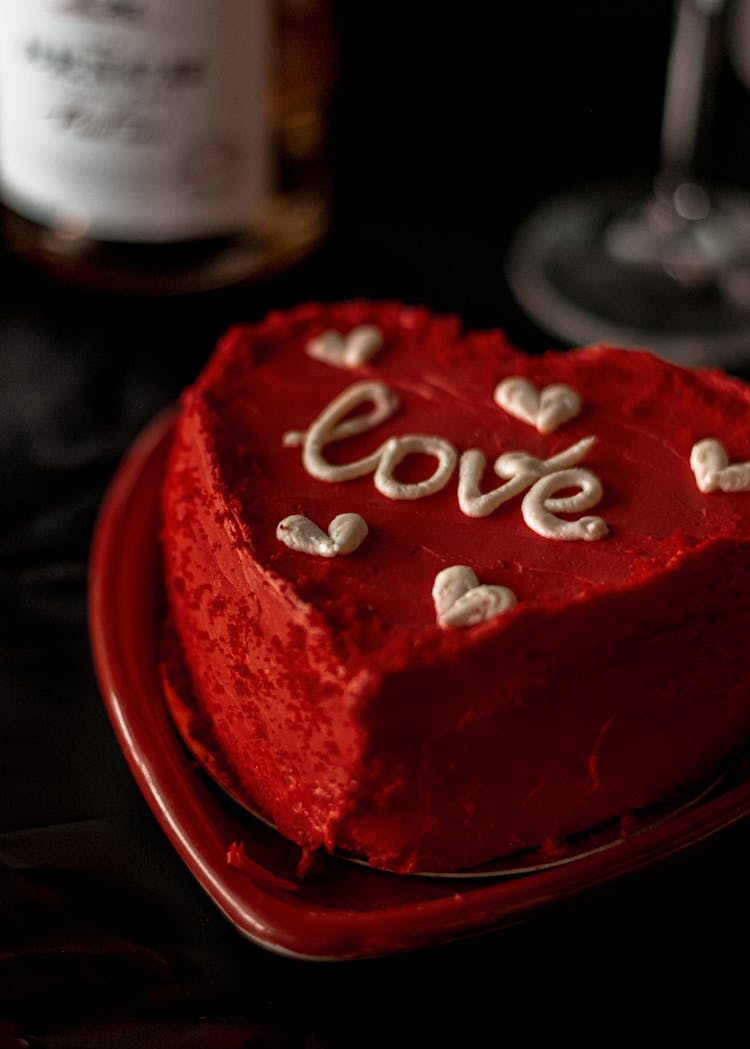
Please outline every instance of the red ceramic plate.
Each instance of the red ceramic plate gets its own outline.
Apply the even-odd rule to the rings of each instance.
[[[715,788],[681,809],[639,824],[634,835],[591,836],[561,862],[528,859],[505,866],[503,875],[441,877],[401,876],[373,870],[334,857],[319,871],[301,881],[294,875],[300,851],[237,804],[207,776],[182,742],[169,715],[160,680],[158,652],[163,612],[159,534],[160,492],[173,417],[171,413],[158,417],[136,442],[118,470],[103,505],[94,539],[90,579],[90,628],[97,671],[104,699],[122,748],[142,792],[173,845],[209,896],[244,935],[257,943],[283,954],[313,959],[345,959],[385,954],[431,945],[515,923],[554,904],[580,896],[674,855],[750,814],[750,782],[732,772]]]

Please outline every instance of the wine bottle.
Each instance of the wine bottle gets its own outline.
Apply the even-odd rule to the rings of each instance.
[[[332,65],[331,16],[326,0],[0,0],[0,228],[9,249],[67,281],[131,293],[183,293],[270,275],[293,264],[317,245],[328,225],[328,197],[325,180],[326,112]]]

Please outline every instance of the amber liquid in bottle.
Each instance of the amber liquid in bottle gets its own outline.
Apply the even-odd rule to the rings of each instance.
[[[182,294],[269,277],[298,262],[317,245],[327,230],[329,215],[326,175],[326,111],[333,62],[330,7],[325,0],[79,0],[2,0],[5,25],[0,84],[1,232],[8,249],[65,282],[133,294]],[[225,18],[216,39],[208,46],[205,20]],[[12,109],[21,99],[26,108],[19,114]],[[224,66],[221,47],[232,52]],[[13,171],[14,149],[22,154]]]

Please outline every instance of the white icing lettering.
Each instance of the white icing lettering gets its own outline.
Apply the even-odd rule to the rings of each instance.
[[[504,484],[486,493],[480,493],[479,483],[486,467],[486,456],[478,449],[469,449],[461,455],[459,466],[458,499],[460,509],[467,516],[477,518],[488,516],[501,505],[527,489],[533,483],[535,476],[519,472]]]
[[[414,500],[428,496],[440,490],[448,483],[457,463],[458,457],[457,451],[450,442],[439,437],[423,435],[408,435],[388,439],[381,448],[380,460],[374,475],[374,486],[385,496],[394,500]],[[434,456],[438,461],[437,467],[429,478],[416,483],[405,483],[397,481],[394,476],[394,470],[408,455],[419,453]]]
[[[494,472],[508,482],[486,493],[480,493],[479,484],[486,465],[486,458],[480,450],[472,449],[462,454],[459,466],[458,500],[460,508],[468,517],[486,517],[501,505],[527,489],[538,479],[558,470],[578,464],[596,440],[590,435],[547,460],[540,460],[522,451],[505,452],[494,461]]]
[[[488,620],[512,608],[517,602],[515,594],[508,588],[495,585],[479,584],[476,574],[470,567],[463,565],[454,565],[439,572],[435,579],[432,594],[439,626],[444,629],[455,627],[475,625]]]
[[[568,521],[555,516],[560,513],[576,513],[590,508],[598,503],[602,495],[602,487],[596,475],[580,467],[554,472],[537,480],[522,501],[522,513],[527,526],[544,538],[568,541],[582,540],[589,541],[601,539],[609,532],[604,520],[595,516],[587,516],[575,521]],[[580,488],[576,494],[554,499],[554,493],[566,488]]]
[[[564,384],[555,384],[547,386],[540,391],[530,380],[519,376],[514,376],[505,379],[498,384],[494,392],[495,402],[509,414],[533,426],[541,433],[550,433],[580,413],[582,406],[582,399],[575,390]]]
[[[705,494],[719,489],[724,492],[732,492],[750,489],[750,462],[731,463],[727,451],[721,442],[711,437],[697,442],[691,450],[690,463],[699,490]]]
[[[371,325],[359,325],[343,337],[338,331],[329,330],[307,343],[306,350],[309,356],[337,367],[348,368],[355,368],[362,365],[381,349],[383,342],[382,332],[376,327]]]
[[[388,419],[395,413],[399,405],[398,397],[383,383],[370,381],[352,384],[331,402],[305,432],[289,431],[284,435],[283,442],[286,446],[303,444],[303,463],[308,473],[325,482],[346,481],[373,471],[378,466],[383,446],[361,459],[348,464],[334,465],[325,459],[323,451],[327,444],[369,431]],[[373,406],[369,412],[346,418],[354,409],[370,401]]]
[[[330,557],[352,553],[360,546],[368,533],[368,526],[362,517],[355,513],[345,513],[337,516],[331,521],[327,533],[304,515],[292,515],[282,520],[277,526],[276,535],[279,540],[292,549],[317,556]]]
[[[408,435],[388,439],[367,456],[350,463],[338,465],[329,462],[323,454],[327,444],[371,430],[392,416],[399,406],[398,397],[381,382],[367,381],[351,385],[331,402],[305,432],[289,431],[283,437],[284,446],[303,445],[303,464],[310,475],[327,482],[345,481],[373,472],[375,487],[387,497],[396,500],[415,500],[432,494],[447,485],[456,465],[458,454],[451,443],[439,437],[424,435]],[[436,457],[439,463],[432,475],[425,480],[409,484],[396,481],[393,471],[407,455],[421,453]],[[370,401],[373,406],[369,412],[346,418],[353,410]]]

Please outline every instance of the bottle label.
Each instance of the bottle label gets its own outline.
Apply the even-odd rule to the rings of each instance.
[[[50,227],[63,236],[125,241],[168,241],[234,233],[251,225],[269,196],[271,177],[270,67],[271,63],[271,0],[0,0],[0,184],[3,200],[18,213]]]

